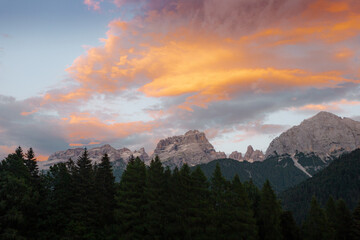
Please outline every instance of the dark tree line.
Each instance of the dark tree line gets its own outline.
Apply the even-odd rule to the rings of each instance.
[[[360,239],[360,205],[352,215],[343,200],[335,201],[330,198],[324,211],[313,197],[311,208],[307,219],[300,229],[296,224],[291,213],[283,210],[268,180],[260,190],[251,181],[242,183],[237,175],[229,182],[223,177],[219,166],[217,166],[209,182],[199,167],[193,171],[186,165],[172,171],[168,168],[164,168],[157,157],[147,166],[138,158],[130,160],[120,182],[116,184],[109,159],[106,153],[99,164],[92,164],[86,149],[75,163],[71,158],[65,163],[59,163],[52,166],[48,172],[39,172],[33,150],[29,149],[25,155],[20,147],[0,163],[0,239],[136,239],[241,239],[258,240],[317,239]]]

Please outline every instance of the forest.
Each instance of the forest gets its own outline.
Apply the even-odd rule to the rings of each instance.
[[[0,239],[86,239],[90,240],[105,239],[224,239],[274,240],[301,239],[317,240],[360,239],[360,204],[351,212],[343,200],[329,197],[325,205],[320,204],[314,196],[311,201],[311,206],[304,221],[300,224],[296,223],[291,212],[282,209],[280,201],[267,180],[260,190],[251,181],[241,182],[237,174],[230,182],[224,178],[218,164],[209,180],[199,167],[191,169],[185,164],[179,169],[164,168],[158,156],[150,162],[150,166],[146,166],[138,157],[130,159],[119,183],[115,182],[112,167],[108,156],[104,154],[100,163],[95,164],[90,160],[86,149],[78,159],[55,164],[47,171],[39,171],[34,151],[30,148],[25,154],[19,146],[14,153],[8,155],[0,164]]]

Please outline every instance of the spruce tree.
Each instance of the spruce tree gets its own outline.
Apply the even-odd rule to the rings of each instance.
[[[209,234],[208,227],[211,223],[210,214],[209,215],[210,203],[209,199],[210,197],[209,184],[206,177],[199,166],[191,174],[191,184],[190,197],[191,201],[189,204],[189,221],[188,219],[189,226],[189,230],[191,239],[208,239],[210,238]]]
[[[346,205],[345,201],[341,199],[337,201],[336,206],[336,217],[335,240],[351,240],[352,238],[352,234],[351,234],[353,222],[351,214],[349,210]]]
[[[257,227],[253,212],[250,206],[250,201],[240,180],[238,175],[235,175],[230,188],[225,196],[226,203],[224,211],[224,217],[228,217],[225,221],[227,224],[225,235],[227,239],[257,239]]]
[[[46,187],[48,191],[46,198],[45,206],[47,215],[43,228],[49,230],[42,234],[42,239],[69,239],[73,237],[73,226],[69,224],[73,218],[74,212],[75,202],[78,201],[76,192],[75,187],[75,183],[70,171],[67,166],[67,163],[58,163],[52,166],[51,166],[47,176],[42,179],[46,180]]]
[[[179,235],[176,237],[180,237],[182,239],[191,239],[193,234],[192,230],[192,226],[190,226],[191,220],[190,220],[194,215],[192,205],[194,200],[192,197],[192,181],[190,173],[190,169],[188,165],[184,164],[179,171],[178,180],[177,198],[179,202],[178,218],[178,222],[180,229]]]
[[[329,231],[332,236],[334,236],[337,228],[337,215],[336,204],[332,196],[330,196],[327,202],[325,207],[325,211],[328,222],[330,228]]]
[[[145,192],[146,178],[146,171],[145,164],[137,156],[136,160],[132,157],[129,161],[125,171],[122,176],[119,188],[116,194],[116,203],[117,205],[115,213],[116,222],[119,228],[119,237],[122,239],[143,239],[146,235],[145,223],[146,221],[146,215],[144,207],[146,204]]]
[[[147,203],[145,207],[146,213],[146,227],[149,240],[150,239],[164,239],[165,214],[164,207],[166,199],[165,198],[165,180],[164,169],[160,160],[158,156],[156,156],[155,159],[151,160],[150,165],[147,171],[147,178],[145,192]]]
[[[332,237],[330,229],[325,213],[322,208],[318,205],[316,198],[313,196],[309,213],[306,220],[305,221],[303,227],[303,235],[305,240],[327,240]]]
[[[359,202],[353,213],[353,217],[352,232],[352,236],[354,240],[356,239],[360,239],[360,200]]]
[[[261,198],[259,204],[259,217],[258,215],[259,236],[261,240],[276,240],[281,239],[282,235],[281,236],[280,221],[281,211],[281,207],[277,198],[268,180],[264,184],[261,193]]]
[[[30,148],[25,155],[25,159],[24,161],[26,166],[27,166],[34,181],[38,181],[39,175],[39,171],[37,163],[35,156],[35,154],[32,148]]]
[[[74,231],[74,237],[77,239],[94,239],[96,234],[94,226],[96,226],[97,219],[96,212],[96,207],[95,176],[92,163],[88,155],[87,149],[85,148],[84,152],[78,159],[75,166],[74,180],[74,184],[76,200],[73,204],[73,209],[74,213],[71,225]]]
[[[215,169],[211,178],[210,186],[211,192],[211,209],[210,211],[212,215],[212,223],[209,227],[211,233],[214,238],[219,239],[223,238],[227,227],[225,217],[226,219],[226,202],[225,198],[227,190],[228,190],[229,184],[226,180],[222,175],[220,167],[217,162]]]
[[[24,158],[24,154],[22,149],[21,146],[18,146],[18,148],[16,148],[15,153],[19,158],[23,159]]]
[[[281,219],[280,223],[281,227],[282,237],[284,240],[300,240],[300,231],[295,221],[291,212],[289,211],[283,211],[281,214]]]
[[[249,197],[251,208],[254,214],[255,219],[258,219],[259,213],[258,215],[259,208],[259,204],[261,196],[260,191],[257,186],[256,187],[252,180],[251,178],[250,181],[244,183],[244,188],[246,192]]]
[[[7,158],[0,163],[0,239],[35,239],[36,237],[31,235],[35,229],[35,225],[29,214],[31,210],[38,200],[38,194],[33,188],[30,181],[30,174],[24,163],[21,147],[19,147],[14,154],[9,154]]]
[[[115,206],[115,178],[113,175],[112,167],[110,163],[110,159],[106,153],[102,158],[100,163],[96,166],[95,175],[95,181],[97,200],[96,199],[97,221],[97,226],[101,229],[108,228],[113,221],[113,213]]]
[[[178,197],[179,189],[179,171],[176,166],[171,175],[171,171],[168,167],[164,172],[166,185],[165,186],[165,199],[166,199],[164,207],[165,207],[165,220],[164,233],[165,239],[181,239],[182,233],[182,228],[180,224],[179,225],[180,219],[179,215],[181,204]]]

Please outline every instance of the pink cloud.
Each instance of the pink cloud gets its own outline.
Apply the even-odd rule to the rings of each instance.
[[[89,0],[84,0],[84,2],[83,3],[88,6],[88,9],[92,9],[92,10],[96,11],[100,10],[100,2],[101,4],[102,0],[101,1]]]

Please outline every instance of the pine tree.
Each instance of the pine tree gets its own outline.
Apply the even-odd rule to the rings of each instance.
[[[300,240],[300,231],[295,221],[291,212],[289,211],[283,211],[281,214],[281,221],[280,225],[281,225],[282,238],[285,240]]]
[[[190,218],[194,215],[192,206],[193,202],[192,193],[192,181],[190,173],[190,169],[187,164],[184,164],[179,171],[178,180],[177,198],[179,202],[178,218],[178,222],[180,229],[179,235],[176,237],[181,237],[181,239],[192,239],[192,226],[190,226],[190,222],[191,222]]]
[[[359,202],[353,213],[353,219],[352,232],[352,236],[354,240],[356,239],[360,239],[360,200]]]
[[[14,154],[9,154],[7,158],[0,163],[0,239],[34,239],[34,236],[29,235],[29,233],[34,226],[34,223],[29,221],[30,217],[29,213],[31,209],[37,201],[37,194],[33,189],[30,182],[30,174],[24,163],[24,159],[22,157],[22,149],[19,147]]]
[[[146,212],[146,227],[149,240],[150,239],[164,239],[164,231],[165,221],[164,223],[165,216],[164,207],[165,201],[164,197],[165,191],[165,180],[164,169],[160,160],[157,155],[154,160],[151,160],[150,165],[147,172],[147,179],[146,183],[145,194],[147,201],[145,208]]]
[[[228,190],[229,184],[226,180],[222,175],[220,167],[218,163],[217,163],[210,182],[211,195],[211,199],[212,203],[211,206],[212,220],[212,224],[208,227],[210,228],[210,232],[215,239],[220,239],[224,237],[225,228],[227,228],[226,223],[226,215],[225,208],[226,202],[225,198],[227,190]]]
[[[31,147],[25,155],[25,159],[24,162],[25,164],[28,168],[33,179],[33,181],[38,181],[39,175],[39,171],[37,163],[35,156],[35,154],[32,148]]]
[[[125,171],[122,176],[119,188],[116,194],[116,198],[117,208],[115,212],[115,219],[119,227],[119,234],[121,239],[143,239],[146,235],[145,223],[146,221],[146,215],[144,207],[146,204],[145,192],[146,178],[146,170],[145,165],[137,156],[136,160],[132,157],[129,161]]]
[[[311,203],[311,207],[307,218],[304,223],[303,227],[303,231],[304,239],[307,240],[327,240],[332,237],[331,236],[330,228],[325,214],[323,210],[318,204],[316,198],[313,196]]]
[[[349,240],[353,239],[351,234],[353,222],[351,214],[349,210],[346,205],[345,201],[341,199],[342,200],[337,201],[336,206],[336,221],[335,236],[335,240]]]
[[[250,181],[244,183],[244,188],[249,198],[252,211],[253,211],[255,219],[258,219],[259,214],[258,213],[259,209],[259,205],[261,196],[260,191],[255,185],[252,180],[251,178]]]
[[[74,179],[67,165],[67,163],[58,163],[50,167],[50,169],[47,175],[43,180],[46,181],[45,185],[47,190],[47,194],[45,203],[43,207],[46,208],[46,215],[47,217],[43,225],[43,229],[48,229],[42,235],[42,239],[71,239],[73,236],[73,230],[71,225],[69,224],[73,218],[75,202],[78,201],[76,192]]]
[[[181,237],[182,235],[179,217],[179,213],[181,205],[178,197],[179,187],[180,182],[179,181],[179,171],[176,166],[171,174],[171,170],[167,167],[164,173],[165,179],[165,202],[164,206],[165,214],[164,239],[182,239]]]
[[[253,216],[253,212],[250,206],[250,201],[240,180],[236,174],[230,186],[226,191],[225,196],[225,202],[223,210],[223,236],[226,236],[227,239],[257,239],[257,230],[256,221]]]
[[[259,216],[258,220],[259,232],[259,236],[261,240],[276,240],[281,239],[280,219],[281,213],[281,207],[277,198],[268,180],[264,184],[261,193],[261,198],[259,204]]]
[[[327,202],[325,207],[325,211],[328,222],[330,229],[329,228],[330,235],[334,236],[337,226],[337,220],[336,205],[334,199],[330,196]]]
[[[113,221],[113,213],[115,206],[115,178],[113,175],[112,167],[110,163],[110,159],[106,153],[102,158],[100,164],[96,165],[95,175],[95,179],[97,200],[96,204],[97,214],[97,226],[101,229],[108,228]]]
[[[88,155],[87,149],[85,149],[83,153],[79,158],[75,166],[74,180],[74,184],[76,200],[73,204],[73,220],[71,226],[74,231],[74,237],[77,239],[94,239],[95,237],[94,226],[96,226],[97,219],[96,212],[96,203],[95,180],[95,176],[92,163]]]
[[[189,217],[188,221],[189,227],[188,225],[190,236],[189,234],[190,239],[208,239],[210,238],[207,227],[211,224],[210,213],[209,215],[210,203],[209,199],[210,197],[209,184],[206,177],[199,166],[191,173],[190,177],[191,181],[190,196],[191,201],[188,206],[189,210]]]
[[[19,158],[23,159],[24,157],[23,151],[20,145],[15,151],[15,153]]]

